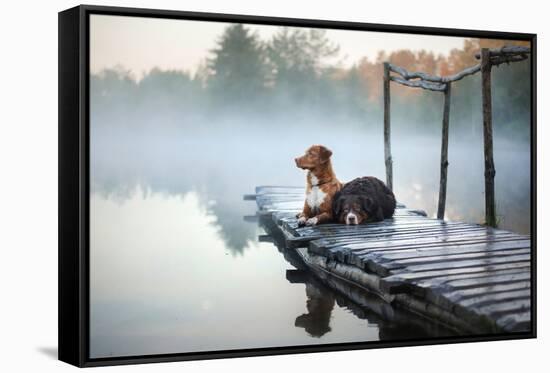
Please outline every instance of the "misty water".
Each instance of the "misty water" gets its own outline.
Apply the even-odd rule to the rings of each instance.
[[[453,334],[447,330],[426,326],[413,315],[404,324],[387,321],[366,310],[359,312],[357,306],[318,281],[289,282],[286,272],[295,268],[274,244],[257,240],[265,233],[258,223],[244,218],[255,214],[256,203],[242,200],[244,194],[253,193],[256,185],[304,185],[305,173],[295,167],[292,160],[312,143],[323,143],[334,151],[333,165],[339,180],[346,181],[358,176],[371,175],[384,179],[382,132],[335,123],[319,132],[315,124],[283,123],[279,126],[252,126],[234,121],[214,128],[202,123],[192,130],[132,131],[122,128],[91,128],[90,311],[90,357],[155,354],[402,339],[413,339]],[[397,122],[393,140],[395,193],[399,201],[412,208],[425,209],[430,216],[435,215],[439,182],[439,137],[406,131]],[[484,215],[483,177],[483,150],[481,136],[469,136],[451,131],[446,219],[481,223]],[[522,233],[530,233],[529,145],[524,141],[496,137],[495,148],[497,212],[501,227]]]

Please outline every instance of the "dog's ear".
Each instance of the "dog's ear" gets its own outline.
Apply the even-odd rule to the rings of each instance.
[[[370,197],[363,197],[363,195],[360,199],[361,203],[361,206],[365,212],[367,212],[370,214],[373,209],[374,202],[373,201]]]
[[[341,214],[342,209],[344,201],[344,200],[343,196],[342,198],[340,192],[336,192],[333,199],[333,218],[337,220],[339,215]]]
[[[326,163],[330,158],[332,154],[332,151],[324,146],[320,145],[322,146],[319,146],[319,158],[321,163]]]
[[[383,221],[384,219],[384,217],[382,209],[380,206],[378,206],[375,213],[374,218],[376,222]]]
[[[367,212],[369,222],[370,221],[377,222],[385,220],[384,219],[384,217],[382,209],[372,198],[368,197],[362,197],[361,200],[361,204],[364,211]]]

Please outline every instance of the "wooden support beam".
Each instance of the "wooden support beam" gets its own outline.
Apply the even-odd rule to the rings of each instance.
[[[447,83],[460,80],[467,76],[472,75],[480,71],[480,64],[477,64],[477,65],[467,68],[453,75],[442,77],[442,81],[446,83]]]
[[[497,223],[496,218],[495,195],[494,178],[496,174],[493,157],[493,142],[492,119],[491,75],[491,54],[489,49],[483,48],[481,52],[482,98],[483,118],[484,152],[485,168],[485,205],[486,225],[496,227]]]
[[[509,55],[507,56],[516,55],[523,55],[530,54],[532,50],[528,47],[516,46],[504,46],[500,48],[488,49],[489,57]],[[480,59],[483,53],[479,52],[474,55],[476,59]],[[483,48],[486,49],[488,48]]]
[[[389,70],[394,72],[400,75],[407,80],[416,79],[420,79],[425,81],[438,82],[442,82],[442,78],[438,76],[433,75],[421,72],[408,72],[405,68],[395,65],[389,64]]]
[[[390,80],[400,84],[406,86],[414,88],[422,88],[428,90],[443,92],[445,89],[445,84],[432,82],[423,80],[411,80],[411,81],[400,78],[396,76],[390,76]]]
[[[390,65],[387,61],[384,65],[383,92],[384,92],[384,152],[386,172],[386,181],[387,187],[391,190],[393,190],[393,168],[392,166],[393,162],[391,154],[391,133],[390,112],[391,108],[390,95]]]
[[[392,75],[392,80],[401,84],[413,87],[419,87],[436,91],[443,91],[444,87],[436,83],[446,83],[460,80],[467,76],[472,75],[480,71],[480,64],[467,68],[455,74],[448,76],[437,76],[420,72],[410,72],[401,67],[389,64],[389,69],[402,77],[402,80]],[[411,83],[417,79],[424,84],[407,84],[406,82]],[[432,82],[432,85],[426,85],[427,82]]]
[[[498,66],[498,65],[506,63],[507,64],[515,62],[519,62],[527,59],[529,57],[526,55],[514,55],[508,56],[504,55],[506,56],[501,56],[491,57],[491,65],[494,66]]]
[[[438,219],[444,219],[446,199],[447,183],[448,154],[449,121],[451,96],[451,83],[447,83],[444,93],[444,105],[442,125],[441,153],[440,178],[439,196],[437,216]]]

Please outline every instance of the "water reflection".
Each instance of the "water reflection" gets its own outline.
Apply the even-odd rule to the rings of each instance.
[[[306,303],[307,313],[298,316],[295,321],[295,326],[298,327],[304,328],[309,335],[315,337],[321,337],[326,333],[331,331],[330,325],[331,313],[335,304],[335,298],[331,292],[324,291],[312,282],[305,282],[306,286],[305,290],[307,299]]]

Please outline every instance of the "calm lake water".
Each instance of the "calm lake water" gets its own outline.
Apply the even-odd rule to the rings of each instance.
[[[292,159],[312,143],[325,143],[334,151],[333,163],[338,177],[344,181],[364,175],[384,176],[381,134],[322,133],[311,139],[300,133],[247,133],[245,140],[241,131],[216,132],[216,139],[208,132],[162,135],[116,132],[92,132],[90,279],[90,350],[92,358],[114,356],[154,354],[416,338],[451,333],[407,314],[393,320],[384,320],[376,311],[380,301],[367,295],[365,304],[359,305],[296,269],[286,253],[272,243],[257,240],[265,233],[259,225],[244,218],[255,214],[256,203],[242,200],[243,194],[252,193],[256,185],[303,185],[304,173],[293,166]],[[394,143],[394,179],[397,199],[410,207],[425,209],[429,215],[435,214],[439,173],[439,139],[405,137]],[[529,148],[525,144],[496,139],[495,145],[497,200],[501,227],[529,234]],[[483,218],[483,157],[481,143],[469,141],[450,141],[447,219],[481,222]]]

